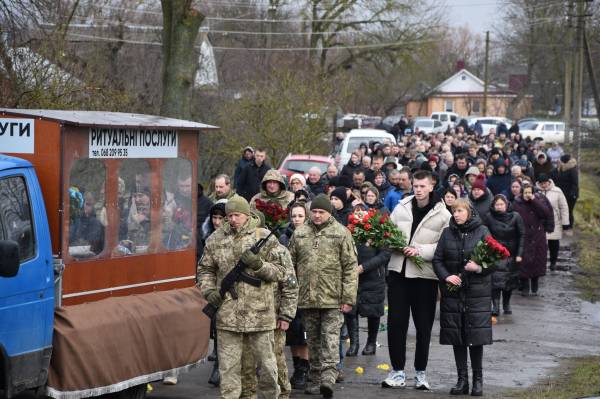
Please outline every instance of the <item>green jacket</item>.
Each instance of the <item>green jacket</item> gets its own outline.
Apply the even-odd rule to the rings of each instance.
[[[336,308],[343,304],[355,305],[358,284],[357,265],[357,253],[354,241],[350,232],[332,217],[321,226],[315,226],[311,221],[295,230],[289,245],[290,253],[296,269],[299,287],[298,308]]]
[[[278,203],[284,210],[290,202],[294,200],[294,194],[291,192],[286,190],[285,182],[282,175],[276,169],[268,170],[262,180],[260,192],[251,198],[250,205],[252,209],[257,209],[255,204],[257,199],[268,202],[270,201]],[[277,181],[281,189],[272,195],[267,192],[266,187],[266,183],[269,181]]]
[[[283,280],[287,267],[281,263],[282,256],[278,248],[281,244],[272,236],[259,253],[263,262],[262,267],[255,271],[247,268],[246,272],[263,280],[260,288],[238,281],[235,286],[239,298],[235,301],[227,292],[216,316],[217,328],[235,332],[252,332],[273,330],[276,326],[276,319],[274,290],[278,282]],[[259,227],[259,220],[253,214],[238,233],[234,232],[228,223],[216,231],[208,238],[203,255],[198,264],[198,273],[202,295],[206,295],[207,291],[220,288],[221,281],[229,271],[233,269],[244,251],[248,249],[259,239],[267,236],[269,231]]]
[[[294,318],[296,313],[298,297],[298,285],[294,268],[290,254],[287,248],[280,244],[273,252],[279,257],[279,263],[285,267],[285,272],[282,280],[279,281],[277,285],[274,285],[275,307],[278,320],[284,320],[290,323]]]

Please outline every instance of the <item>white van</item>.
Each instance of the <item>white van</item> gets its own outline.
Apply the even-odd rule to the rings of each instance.
[[[461,117],[456,113],[450,112],[433,112],[429,118],[440,121],[442,124],[444,131],[449,127],[454,129]]]
[[[359,148],[361,143],[367,143],[367,145],[371,142],[376,141],[382,143],[387,142],[392,144],[396,144],[396,140],[394,136],[384,130],[374,129],[354,129],[347,133],[342,143],[339,158],[338,168],[340,169],[348,163],[352,153]]]

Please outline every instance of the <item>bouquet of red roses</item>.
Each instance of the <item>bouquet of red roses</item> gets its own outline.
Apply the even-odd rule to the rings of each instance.
[[[279,203],[272,201],[264,201],[256,198],[255,205],[256,209],[264,214],[265,218],[265,226],[271,230],[276,227],[283,227],[286,225],[288,217],[288,209],[282,207]]]
[[[369,211],[357,210],[348,216],[348,228],[357,242],[378,248],[387,248],[392,250],[403,251],[407,244],[405,236],[390,219],[389,215],[379,212],[374,209],[370,209]],[[420,256],[408,257],[419,269],[422,269],[424,261]]]
[[[470,258],[471,261],[482,267],[482,269],[486,269],[495,263],[500,260],[506,259],[510,257],[510,253],[507,248],[501,244],[490,235],[489,235],[484,239],[479,241],[473,251]],[[447,283],[447,291],[454,292],[460,289],[460,287],[453,284]],[[460,278],[463,279],[463,273],[461,273]]]

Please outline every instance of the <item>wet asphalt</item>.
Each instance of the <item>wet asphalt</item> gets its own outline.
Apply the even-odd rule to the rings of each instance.
[[[548,272],[540,281],[539,297],[522,297],[516,290],[513,294],[512,305],[513,314],[509,316],[499,315],[497,324],[493,326],[494,344],[484,348],[484,396],[498,398],[511,396],[517,391],[563,373],[560,361],[567,358],[594,355],[600,355],[600,304],[592,304],[579,299],[573,284],[573,277],[577,272],[576,260],[571,249],[571,238],[566,237],[561,243],[558,266],[571,266],[571,271]],[[407,346],[407,387],[402,389],[381,389],[381,382],[387,374],[386,367],[390,367],[384,316],[378,340],[379,346],[375,356],[359,356],[345,359],[345,381],[335,385],[334,397],[347,399],[360,398],[447,398],[449,390],[456,380],[456,375],[452,347],[439,345],[439,314],[433,328],[427,375],[433,390],[427,392],[414,390],[414,370],[412,363],[414,358],[415,332],[411,321]],[[207,362],[188,373],[180,376],[178,385],[170,386],[154,383],[147,397],[155,399],[217,398],[220,391],[207,383],[213,362]],[[361,351],[366,339],[366,319],[361,319],[360,329]],[[292,398],[320,397],[304,395],[301,391],[293,391]],[[289,362],[288,367],[292,373],[291,355],[286,347]]]

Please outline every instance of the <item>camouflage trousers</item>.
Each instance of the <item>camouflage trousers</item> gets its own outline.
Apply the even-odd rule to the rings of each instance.
[[[274,330],[275,354],[277,364],[278,380],[280,391],[279,399],[288,399],[291,393],[291,385],[289,381],[287,365],[284,351],[286,338],[286,333],[278,329]],[[256,398],[256,363],[251,353],[245,353],[242,359],[242,399],[252,399]]]
[[[336,308],[334,309],[302,309],[302,315],[306,331],[309,354],[310,370],[311,384],[318,385],[323,383],[334,384],[338,374],[336,366],[340,360],[339,351],[340,330],[343,324],[343,314]]]
[[[277,381],[277,364],[274,352],[274,335],[272,330],[268,331],[247,333],[239,333],[218,329],[218,335],[219,339],[218,348],[219,369],[221,376],[221,399],[240,398],[242,391],[242,359],[250,354],[260,371],[259,376],[258,387],[262,397],[269,399],[277,399],[279,395],[279,387]]]

